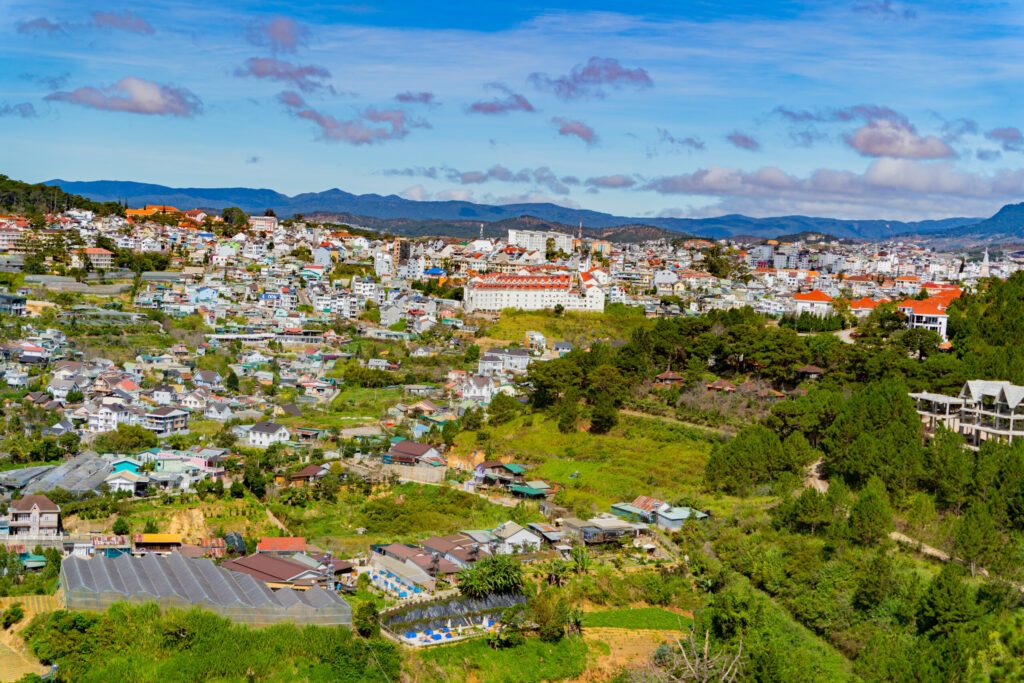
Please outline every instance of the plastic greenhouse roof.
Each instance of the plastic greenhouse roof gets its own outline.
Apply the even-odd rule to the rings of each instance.
[[[216,567],[209,559],[189,559],[179,554],[166,556],[148,555],[139,558],[123,555],[115,558],[97,557],[90,559],[71,557],[62,563],[62,587],[71,608],[76,608],[76,596],[110,594],[120,599],[181,601],[217,611],[224,608],[258,610],[270,619],[294,617],[296,610],[317,613],[318,617],[336,617],[336,623],[348,623],[351,612],[345,600],[333,592],[318,588],[301,591],[286,588],[275,591],[250,576]]]

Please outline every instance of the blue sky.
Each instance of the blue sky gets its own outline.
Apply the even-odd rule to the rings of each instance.
[[[1024,74],[1024,8],[1018,3],[853,0],[849,2],[473,2],[419,3],[361,0],[346,3],[138,1],[130,5],[0,0],[0,172],[22,179],[128,179],[172,185],[269,187],[289,194],[337,187],[356,193],[400,194],[413,199],[467,199],[483,202],[549,201],[627,215],[801,214],[903,219],[990,214],[1003,204],[1024,199],[1024,121],[1020,121]]]

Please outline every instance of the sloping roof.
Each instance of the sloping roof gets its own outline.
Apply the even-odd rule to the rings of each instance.
[[[310,571],[315,571],[304,564],[285,558],[256,553],[252,555],[223,562],[221,566],[226,569],[247,574],[261,581],[279,582],[284,583],[293,581]]]
[[[285,428],[284,426],[276,423],[263,421],[254,424],[250,430],[252,432],[270,434],[276,433],[280,430]]]
[[[641,495],[636,498],[632,501],[632,505],[644,511],[653,512],[666,505],[666,502],[662,500],[647,496]]]
[[[898,308],[902,311],[908,310],[912,311],[915,315],[932,316],[943,316],[947,315],[946,310],[948,306],[948,300],[933,297],[925,300],[907,300],[898,304]]]
[[[528,496],[543,496],[546,492],[543,490],[534,488],[529,486],[519,485],[511,485],[508,489],[514,493],[517,493]]]
[[[166,533],[162,534],[157,533],[155,534],[135,534],[133,539],[136,544],[140,543],[149,544],[182,544],[182,535]]]
[[[828,303],[832,301],[832,297],[831,297],[820,290],[814,290],[810,292],[795,294],[793,298],[797,301],[801,301],[821,303]]]
[[[264,537],[258,542],[257,549],[258,552],[303,552],[306,548],[306,541],[305,537]]]
[[[293,472],[290,476],[291,479],[305,479],[319,475],[325,466],[322,465],[310,464],[297,471]]]
[[[41,512],[60,512],[60,507],[51,501],[47,496],[39,494],[27,495],[20,499],[11,502],[10,506],[13,510],[26,512],[31,510],[33,506],[37,506]]]
[[[404,440],[393,444],[389,450],[390,455],[407,455],[417,457],[422,456],[434,448],[430,445],[408,440]]]

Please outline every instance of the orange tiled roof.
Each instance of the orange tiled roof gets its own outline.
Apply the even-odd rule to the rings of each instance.
[[[812,290],[811,292],[794,294],[794,299],[798,301],[816,302],[823,303],[829,303],[834,299],[820,290]]]

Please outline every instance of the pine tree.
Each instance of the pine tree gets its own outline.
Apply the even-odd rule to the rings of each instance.
[[[990,561],[999,550],[1001,542],[997,525],[987,504],[982,502],[978,502],[971,505],[957,523],[954,540],[955,551],[959,557],[968,563],[972,576],[976,573],[978,564]]]
[[[618,412],[614,404],[614,400],[610,396],[604,395],[598,399],[596,404],[593,409],[591,421],[591,433],[600,434],[606,434],[617,424],[618,416]]]
[[[857,583],[852,600],[853,606],[862,611],[869,611],[875,608],[891,594],[895,577],[893,562],[884,550],[880,550],[862,569],[857,578]]]
[[[922,598],[918,611],[917,625],[920,633],[925,634],[947,635],[960,625],[973,619],[978,611],[975,597],[971,590],[961,579],[962,568],[955,563],[947,563],[929,585]]]
[[[872,477],[861,491],[857,500],[851,508],[849,524],[852,538],[858,543],[865,545],[875,543],[884,538],[892,526],[892,513],[885,487],[880,478]]]
[[[964,440],[960,435],[941,427],[935,434],[929,445],[927,456],[929,474],[941,505],[952,509],[959,514],[962,505],[966,501],[971,484],[974,467],[974,458],[972,453],[964,447]]]

